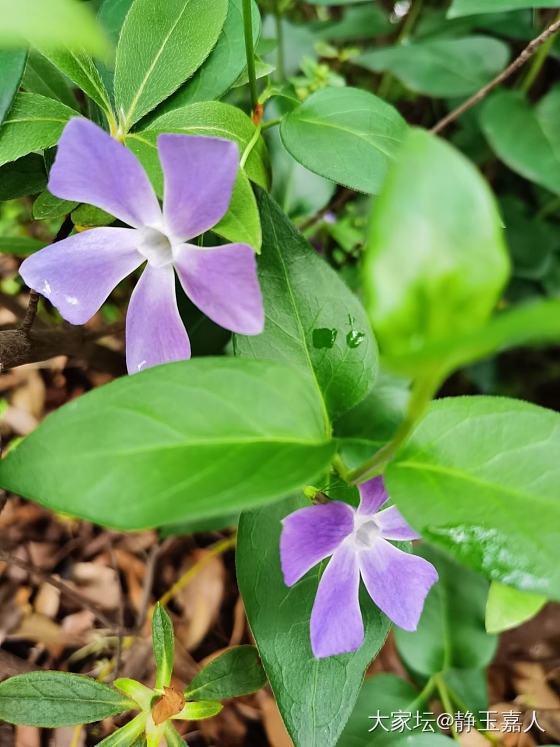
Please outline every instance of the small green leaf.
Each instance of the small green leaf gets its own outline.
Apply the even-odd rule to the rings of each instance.
[[[193,721],[196,720],[201,720],[214,717],[222,711],[223,707],[221,703],[212,701],[201,701],[197,702],[190,702],[186,703],[182,711],[171,718],[176,719]]]
[[[124,125],[127,130],[171,94],[199,68],[214,46],[225,22],[227,11],[227,0],[215,0],[210,4],[205,0],[168,0],[164,3],[155,3],[151,0],[135,0],[124,21],[117,49],[115,73],[115,94],[117,109],[124,115]]]
[[[380,7],[369,2],[367,6],[363,5],[349,8],[345,13],[343,18],[339,18],[313,27],[316,38],[324,40],[341,42],[365,39],[370,40],[383,34],[391,33],[394,27],[390,21],[386,12]]]
[[[551,8],[560,7],[560,0],[453,0],[450,8],[448,12],[448,17],[452,18],[480,13],[491,13],[515,10],[526,8]]]
[[[134,140],[138,137],[148,138],[153,145],[159,132],[170,132],[226,138],[238,143],[241,156],[253,138],[256,128],[250,118],[238,108],[219,102],[208,101],[189,105],[163,114],[150,121],[146,129],[138,133],[132,133],[130,139]],[[245,166],[245,171],[250,179],[265,189],[270,186],[270,163],[264,140],[260,136],[248,156]],[[134,150],[133,146],[129,144],[127,139],[127,144]]]
[[[315,93],[284,117],[281,126],[281,134],[284,145],[296,160],[315,173],[356,190],[376,194],[383,183],[388,167],[404,137],[407,127],[404,120],[395,108],[367,91],[354,88],[326,88]]]
[[[33,217],[37,220],[43,220],[63,217],[71,212],[79,203],[64,200],[53,195],[47,190],[38,195],[33,205]]]
[[[4,50],[0,49],[0,124],[1,124],[10,107],[18,89],[24,70],[26,64],[27,52],[24,50]]]
[[[556,86],[535,108],[531,105],[522,92],[510,90],[497,93],[486,102],[481,114],[481,126],[490,144],[498,156],[512,169],[526,178],[539,184],[560,195],[560,130],[558,124],[560,113],[560,86]]]
[[[18,159],[0,166],[0,201],[11,200],[19,197],[37,194],[45,188],[47,181],[47,176],[43,157],[35,153],[31,153]]]
[[[232,242],[240,242],[249,244],[256,252],[260,252],[262,241],[262,234],[259,213],[255,196],[249,180],[243,171],[239,170],[234,186],[228,210],[224,216],[212,231]]]
[[[113,683],[114,687],[122,691],[138,704],[139,707],[144,711],[148,711],[151,706],[151,702],[154,697],[154,693],[152,690],[135,680],[127,678],[118,678]]]
[[[46,242],[36,239],[25,237],[10,237],[0,236],[0,253],[9,254],[19,257],[25,257],[30,255],[46,246]]]
[[[71,212],[71,218],[74,224],[78,226],[87,227],[105,226],[109,225],[115,221],[115,217],[101,209],[91,205],[85,204],[81,204]]]
[[[184,739],[180,735],[170,721],[168,721],[165,726],[165,730],[164,734],[166,742],[167,747],[185,747],[186,743]]]
[[[0,718],[10,723],[49,728],[76,725],[100,721],[127,710],[136,708],[136,704],[113,689],[106,686],[89,677],[57,671],[38,671],[14,676],[0,683]]]
[[[385,475],[388,492],[409,523],[429,542],[441,548],[461,562],[489,578],[525,591],[539,593],[555,599],[560,598],[560,569],[557,562],[560,503],[557,489],[560,472],[558,453],[560,446],[560,417],[558,413],[517,400],[487,396],[450,398],[435,401],[410,438],[387,468]]]
[[[545,596],[524,592],[497,582],[493,582],[490,587],[486,610],[486,628],[489,633],[499,633],[517,627],[531,619],[540,611],[547,601]]]
[[[506,67],[510,56],[509,47],[503,42],[490,37],[478,36],[443,39],[430,39],[418,42],[368,50],[351,61],[374,72],[390,71],[412,90],[430,96],[443,97],[449,96],[456,97],[467,96],[477,91],[489,82]]]
[[[260,662],[256,648],[249,645],[245,645],[232,648],[209,662],[202,671],[198,673],[184,693],[186,700],[197,700],[207,699],[222,700],[252,693],[262,688],[266,683],[266,676]]]
[[[43,149],[54,145],[58,140],[67,122],[77,114],[74,110],[54,100],[32,93],[19,93],[15,98],[13,104],[0,129],[0,165],[12,161],[35,150]]]
[[[490,662],[496,650],[497,638],[486,633],[484,625],[484,615],[489,586],[487,580],[452,560],[424,543],[416,549],[416,553],[434,565],[439,573],[439,580],[428,593],[416,632],[408,632],[396,627],[394,631],[395,641],[400,655],[407,666],[417,673],[430,676],[452,668],[461,669],[482,668]]]
[[[146,713],[141,713],[124,726],[118,729],[99,743],[97,747],[135,747],[137,739],[144,733],[146,725]]]
[[[152,621],[152,640],[154,655],[156,662],[156,678],[155,689],[159,690],[170,685],[173,666],[174,648],[174,635],[173,628],[170,617],[164,608],[158,603],[155,608]]]
[[[495,201],[486,183],[471,162],[445,142],[421,130],[410,130],[396,162],[390,170],[382,192],[374,204],[363,270],[364,285],[367,296],[367,308],[383,354],[393,356],[417,352],[430,343],[456,335],[473,332],[484,324],[497,303],[509,273],[509,258]]]
[[[74,49],[82,48],[93,54],[105,56],[109,50],[108,40],[103,33],[90,10],[82,3],[75,0],[36,0],[21,0],[15,4],[12,0],[0,0],[0,17],[2,21],[0,28],[0,47],[13,46],[21,47],[29,44],[35,47],[46,46],[53,48],[66,45]]]
[[[263,294],[266,318],[264,333],[253,337],[235,335],[234,342],[236,355],[246,358],[259,358],[285,361],[302,369],[309,376],[322,400],[325,419],[338,416],[358,403],[372,386],[377,370],[377,348],[364,311],[359,301],[341,279],[296,229],[276,203],[262,190],[257,195],[263,232],[263,247],[259,265],[259,278]]]
[[[143,528],[214,516],[270,501],[315,479],[330,464],[335,444],[327,437],[320,401],[308,378],[295,368],[275,362],[220,358],[201,358],[162,365],[116,381],[88,393],[54,412],[0,462],[0,484],[55,510],[125,529]]]

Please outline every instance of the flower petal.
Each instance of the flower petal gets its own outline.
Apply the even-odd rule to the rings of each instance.
[[[374,514],[389,498],[384,486],[383,477],[380,475],[362,484],[358,485],[360,496],[360,504],[357,511],[362,514]]]
[[[254,335],[261,333],[264,325],[264,309],[257,274],[255,255],[251,247],[245,244],[229,244],[213,248],[200,248],[186,243],[177,252],[174,264],[185,291],[195,305],[216,323],[225,328],[241,334]]]
[[[186,359],[190,357],[190,345],[188,336],[178,311],[175,292],[175,276],[171,265],[158,268],[148,264],[132,294],[127,314],[126,327],[126,351],[128,373],[134,373],[149,367],[176,360]]]
[[[136,227],[147,225],[161,226],[162,216],[156,195],[144,170],[132,152],[92,122],[82,118],[73,118],[66,126],[59,141],[56,158],[50,173],[48,188],[56,197],[92,204],[110,213],[129,225]]]
[[[353,529],[353,509],[345,503],[337,501],[333,503],[310,506],[295,511],[284,518],[280,544],[281,563],[286,585],[292,586],[316,564],[333,553],[343,540]]]
[[[380,525],[382,537],[391,540],[416,540],[420,539],[420,535],[413,530],[407,523],[399,511],[396,506],[392,506],[378,513],[375,517],[375,521]]]
[[[239,162],[239,150],[237,144],[227,139],[178,134],[161,134],[157,141],[160,160],[164,175],[164,214],[167,225],[173,234],[183,240],[190,239],[203,233],[216,225],[226,212],[230,202]]]
[[[311,616],[311,645],[315,657],[320,658],[357,650],[363,642],[364,636],[363,622],[359,602],[359,569],[355,551],[348,545],[344,544],[337,549],[322,576],[319,585]]]
[[[400,550],[384,540],[380,540],[370,549],[359,552],[359,561],[362,578],[370,596],[377,606],[397,625],[405,630],[412,631],[416,630],[420,618],[427,593],[431,587],[438,579],[437,571],[432,564],[420,557]]]
[[[115,286],[145,260],[136,249],[138,239],[136,229],[102,227],[89,230],[52,244],[30,256],[21,264],[20,273],[27,285],[47,298],[68,322],[76,325],[85,323],[96,313]]]

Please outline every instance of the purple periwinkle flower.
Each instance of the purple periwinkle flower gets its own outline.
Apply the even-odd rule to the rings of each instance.
[[[320,580],[311,615],[311,644],[314,656],[320,658],[357,650],[364,640],[364,629],[359,600],[360,575],[372,600],[396,625],[410,632],[416,629],[428,591],[439,578],[436,569],[425,559],[405,552],[392,545],[388,540],[398,541],[420,539],[409,526],[394,505],[376,513],[388,499],[381,475],[359,486],[361,500],[357,509],[338,501],[299,509],[284,519],[280,543],[281,564],[286,585],[292,586],[320,561],[332,556]]]
[[[178,134],[161,134],[156,142],[164,177],[164,197],[162,210],[146,172],[132,152],[93,123],[83,118],[75,118],[68,123],[59,142],[57,156],[51,170],[48,187],[54,195],[64,199],[92,204],[110,213],[133,228],[99,227],[77,234],[43,249],[25,260],[19,269],[27,285],[49,299],[67,321],[73,324],[83,324],[93,316],[119,282],[146,261],[146,267],[131,296],[126,322],[127,367],[130,373],[161,363],[190,357],[190,343],[178,311],[175,290],[175,270],[186,293],[194,304],[216,323],[235,332],[248,335],[258,334],[263,330],[264,314],[253,249],[246,244],[233,243],[211,248],[192,245],[188,241],[214,227],[228,210],[239,162],[238,146],[230,140]]]

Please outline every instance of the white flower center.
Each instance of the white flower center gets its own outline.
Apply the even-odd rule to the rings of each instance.
[[[139,242],[137,249],[148,261],[153,267],[162,267],[171,264],[173,260],[172,244],[170,238],[165,234],[159,230],[151,227],[142,227],[137,230],[139,234]]]
[[[361,515],[356,512],[354,518],[354,530],[351,536],[354,547],[359,550],[371,549],[374,545],[382,536],[382,532],[381,528],[377,522],[369,516],[365,516]]]

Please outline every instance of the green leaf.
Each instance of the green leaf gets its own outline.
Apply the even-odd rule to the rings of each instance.
[[[0,165],[16,159],[33,151],[50,147],[56,143],[69,119],[76,116],[76,111],[54,100],[32,93],[19,93],[15,98],[13,104],[0,129]]]
[[[19,257],[26,257],[42,248],[46,246],[46,242],[36,239],[25,237],[10,237],[0,236],[0,253],[9,254]]]
[[[45,188],[47,181],[47,176],[43,157],[33,152],[12,162],[7,163],[0,167],[0,201],[3,201],[36,194]]]
[[[128,529],[152,527],[181,521],[218,515],[263,503],[311,481],[329,465],[335,445],[327,438],[319,399],[307,378],[294,368],[279,363],[221,358],[202,358],[155,367],[90,392],[52,414],[0,462],[0,484],[57,511],[83,517],[101,524]]]
[[[127,139],[127,143],[134,151],[134,145],[129,144],[129,140],[135,141],[139,136],[154,143],[159,132],[170,132],[226,138],[237,142],[242,155],[254,136],[256,128],[249,117],[238,108],[219,102],[201,102],[168,112],[152,120],[146,129],[138,133],[132,133]],[[260,136],[247,159],[244,169],[249,179],[266,189],[270,186],[270,166],[268,154],[263,140]]]
[[[549,271],[553,262],[554,252],[558,243],[555,227],[535,216],[532,207],[519,197],[512,195],[503,195],[500,204],[506,228],[506,238],[512,259],[514,276],[531,280],[539,280],[545,278]]]
[[[155,3],[151,0],[135,0],[124,21],[117,49],[115,73],[115,94],[117,109],[124,114],[124,126],[127,130],[172,93],[199,68],[214,46],[225,22],[227,10],[227,0],[215,0],[210,4],[205,0],[168,0],[164,3]]]
[[[416,673],[429,676],[452,668],[461,669],[481,668],[487,665],[493,657],[497,644],[497,638],[487,634],[484,625],[484,617],[489,584],[487,580],[445,556],[433,548],[424,544],[416,548],[416,553],[434,565],[439,573],[439,580],[428,593],[417,630],[411,633],[395,627],[394,633],[397,649],[405,664]]]
[[[43,220],[47,219],[60,218],[70,213],[79,203],[64,200],[53,195],[48,190],[44,190],[41,194],[39,194],[33,205],[33,217],[37,220]]]
[[[416,713],[423,715],[425,701],[419,699],[420,693],[409,683],[394,674],[380,674],[365,680],[353,711],[338,743],[338,747],[365,747],[404,744],[416,747],[449,747],[450,743],[448,739],[436,733],[425,734],[412,732],[403,738],[403,734],[391,729],[393,712],[412,712],[411,724],[416,724]],[[431,724],[434,731],[438,731],[434,718]],[[418,732],[422,731],[424,721],[420,721]],[[381,726],[377,723],[376,716],[379,711]],[[369,732],[375,726],[374,731]]]
[[[22,82],[22,87],[26,92],[38,94],[58,101],[74,109],[79,115],[79,105],[72,91],[71,81],[54,65],[44,56],[35,50],[30,50]]]
[[[36,0],[21,0],[15,4],[12,0],[0,0],[0,17],[2,21],[0,28],[0,47],[15,46],[46,46],[53,48],[63,44],[75,49],[83,48],[95,55],[106,55],[109,49],[108,41],[97,24],[91,11],[82,3],[75,0]]]
[[[367,91],[354,88],[328,88],[316,92],[285,116],[281,125],[281,134],[284,145],[295,159],[313,172],[344,185],[363,192],[376,194],[383,183],[388,167],[404,137],[407,125],[395,108]]]
[[[543,608],[547,600],[545,596],[520,591],[514,588],[496,582],[492,582],[487,602],[486,613],[486,628],[489,633],[499,633],[517,627],[531,619]]]
[[[471,36],[460,38],[445,39],[440,38],[419,42],[369,50],[352,60],[356,64],[376,72],[389,71],[403,82],[411,90],[431,96],[442,97],[451,96],[456,97],[467,96],[477,91],[489,82],[507,65],[510,56],[509,47],[503,42],[490,37],[480,36]]]
[[[234,335],[235,354],[245,358],[260,358],[284,361],[301,368],[313,382],[322,400],[325,419],[338,416],[358,403],[372,386],[377,370],[377,349],[364,311],[359,301],[334,271],[314,250],[270,197],[260,190],[257,197],[263,232],[263,247],[258,269],[266,316],[265,329],[261,335],[251,337]]]
[[[560,132],[558,126],[560,111],[560,86],[555,87],[534,109],[521,91],[503,91],[496,94],[487,101],[482,110],[480,122],[485,135],[497,155],[512,169],[526,178],[541,185],[554,192],[560,194]]]
[[[164,735],[165,737],[167,747],[185,747],[186,742],[179,734],[176,730],[172,723],[169,720],[166,724]]]
[[[459,368],[494,353],[517,347],[553,343],[560,340],[560,300],[548,299],[524,304],[495,315],[486,325],[468,333],[446,338],[428,345],[418,351],[414,351],[408,354],[386,356],[383,360],[388,368],[402,373],[417,374],[439,367],[446,375]]]
[[[521,401],[491,397],[460,397],[436,401],[387,470],[385,476],[389,494],[410,524],[424,537],[462,562],[491,579],[526,591],[540,593],[552,598],[560,598],[560,569],[557,562],[560,507],[557,488],[559,475],[560,414]]]
[[[37,671],[14,676],[0,683],[0,718],[10,723],[51,728],[89,723],[102,720],[127,710],[136,708],[136,704],[115,690],[104,685],[89,677],[57,671]]]
[[[262,688],[266,683],[266,676],[260,662],[256,648],[249,645],[245,645],[232,648],[209,662],[202,671],[198,673],[184,693],[186,700],[201,700],[205,699],[222,700],[252,693]]]
[[[264,666],[284,722],[295,745],[317,745],[333,747],[351,713],[360,689],[365,670],[382,645],[389,630],[389,622],[365,594],[362,601],[365,629],[365,641],[357,652],[320,659],[314,659],[310,644],[309,621],[321,571],[321,564],[312,570],[292,588],[285,586],[280,566],[279,541],[282,519],[289,513],[310,503],[295,496],[258,510],[243,513],[240,520],[236,557],[238,581],[249,621]]]
[[[104,0],[98,14],[98,20],[107,31],[114,43],[117,43],[125,18],[134,0]]]
[[[158,603],[155,608],[152,620],[152,640],[154,655],[156,663],[156,678],[155,689],[161,689],[164,687],[169,687],[173,668],[174,646],[174,635],[173,628],[170,617],[162,605]]]
[[[201,701],[197,702],[187,702],[180,713],[172,717],[173,719],[188,720],[201,720],[214,717],[222,711],[223,707],[221,703],[212,701]]]
[[[314,30],[316,38],[331,41],[344,42],[348,40],[354,41],[364,39],[370,40],[383,34],[391,33],[394,27],[384,10],[376,5],[370,3],[366,6],[358,6],[350,8],[346,11],[343,18],[330,21],[316,26]]]
[[[213,50],[194,76],[159,108],[158,112],[163,113],[193,103],[218,99],[230,89],[242,73],[246,66],[246,57],[243,21],[242,0],[229,0],[227,16],[223,29]],[[252,0],[252,34],[255,41],[259,38],[261,30],[260,12],[256,3]]]
[[[118,729],[110,735],[98,743],[98,747],[130,747],[134,745],[137,738],[144,733],[146,725],[146,714],[141,713],[124,726]]]
[[[232,242],[240,242],[248,244],[260,253],[262,242],[262,235],[258,208],[255,196],[249,180],[243,171],[239,170],[236,178],[228,211],[212,231]]]
[[[26,62],[27,54],[26,50],[4,50],[0,49],[0,125],[2,122],[10,107],[18,89],[24,70]]]
[[[451,146],[423,130],[410,130],[397,160],[391,168],[382,191],[374,205],[363,270],[363,279],[369,314],[383,354],[394,355],[419,351],[429,343],[451,336],[474,331],[485,322],[498,300],[509,273],[509,259],[498,210],[487,184],[473,164]]]
[[[85,52],[62,47],[58,47],[52,50],[44,49],[38,50],[54,65],[64,73],[96,103],[106,112],[112,112],[110,100],[100,75],[92,58]]]
[[[560,7],[560,0],[453,0],[447,15],[451,18],[479,13],[485,13],[498,12],[528,8],[549,8]]]
[[[94,206],[86,204],[82,204],[72,211],[71,218],[74,224],[78,226],[85,227],[107,226],[114,222],[116,218],[103,210]]]
[[[137,681],[129,678],[118,678],[113,683],[113,685],[128,696],[137,703],[140,708],[144,711],[150,710],[152,700],[154,699],[154,692],[150,689]]]

